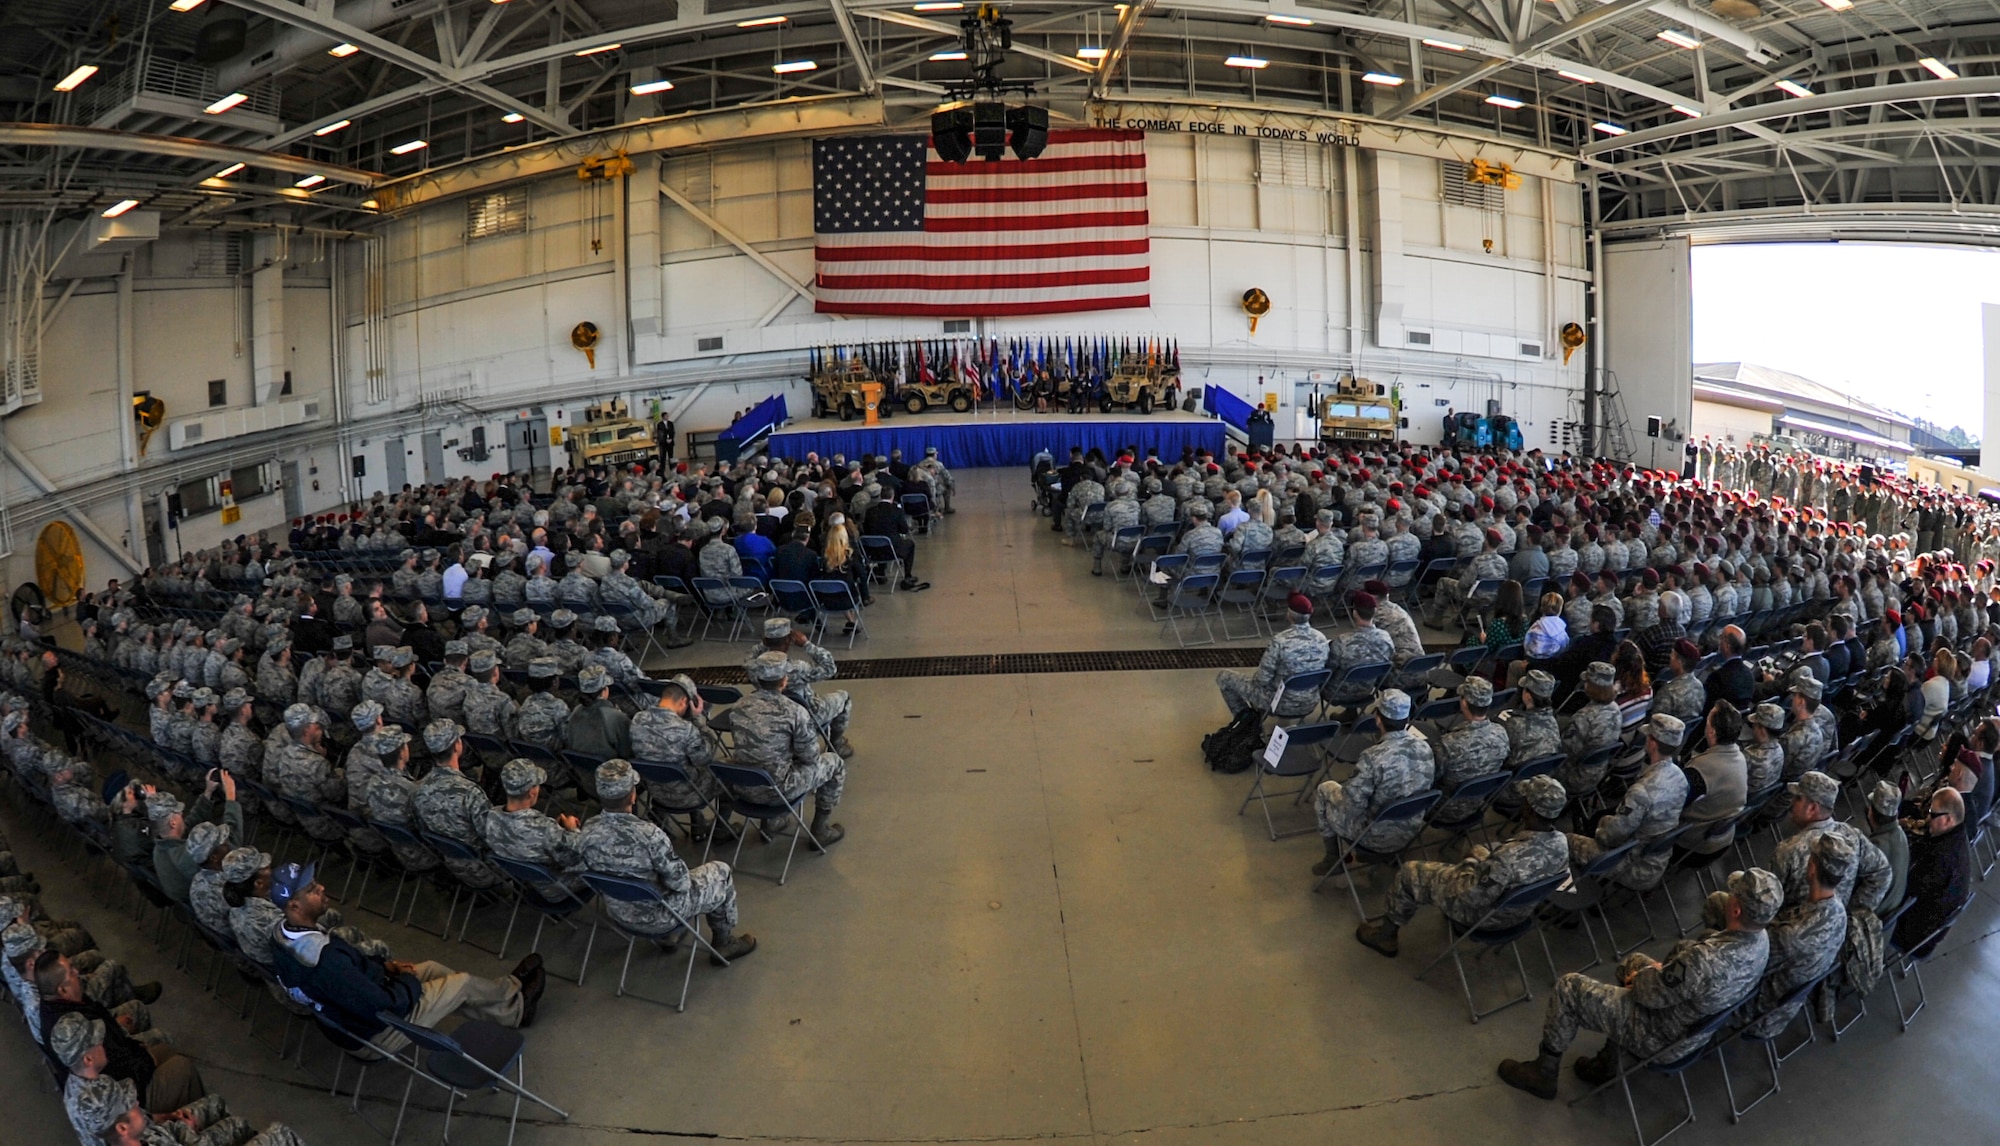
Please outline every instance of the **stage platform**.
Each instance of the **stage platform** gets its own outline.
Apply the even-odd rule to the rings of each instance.
[[[856,458],[863,454],[885,455],[898,448],[911,463],[922,457],[927,447],[935,446],[943,463],[952,469],[990,467],[1027,466],[1039,450],[1046,449],[1063,463],[1071,446],[1102,449],[1108,457],[1127,447],[1156,451],[1162,458],[1178,458],[1186,446],[1222,453],[1225,439],[1225,423],[1205,415],[1175,411],[1150,414],[1039,414],[1008,409],[999,412],[899,414],[870,428],[858,420],[844,423],[836,419],[806,419],[793,422],[772,434],[766,447],[772,455],[799,458],[809,453]]]

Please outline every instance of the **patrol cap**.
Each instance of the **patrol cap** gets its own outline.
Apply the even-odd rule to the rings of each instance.
[[[1788,785],[1787,789],[1792,795],[1802,797],[1830,812],[1834,809],[1839,789],[1839,782],[1825,773],[1814,770],[1806,772],[1796,781]]]
[[[274,870],[269,895],[270,901],[282,908],[313,884],[316,871],[316,864],[301,865],[295,862],[286,864]]]
[[[370,655],[372,660],[379,662],[387,662],[392,659],[394,650],[392,645],[377,645],[372,647]]]
[[[527,673],[530,679],[552,679],[561,676],[561,663],[556,657],[533,657],[528,664]]]
[[[233,712],[244,705],[253,702],[250,694],[244,689],[240,687],[230,688],[223,696],[221,703],[223,709]]]
[[[389,661],[392,666],[397,669],[408,667],[415,662],[415,652],[410,646],[397,646],[392,649]]]
[[[1757,704],[1749,716],[1750,723],[1762,726],[1773,731],[1778,731],[1784,728],[1786,720],[1784,710],[1778,705],[1769,701]]]
[[[374,700],[362,700],[350,710],[350,719],[357,730],[364,731],[372,728],[385,713],[383,706]]]
[[[1680,748],[1685,740],[1685,723],[1679,718],[1666,713],[1654,713],[1641,726],[1647,737],[1665,748]]]
[[[577,615],[572,611],[565,608],[558,608],[552,612],[548,622],[554,628],[560,630],[569,628],[577,621]]]
[[[385,760],[392,757],[412,740],[410,734],[395,726],[387,726],[374,732],[367,740],[368,750],[378,757]]]
[[[49,1035],[49,1049],[64,1067],[73,1070],[79,1065],[88,1051],[103,1044],[105,1037],[105,1026],[102,1020],[90,1018],[79,1012],[72,1011],[63,1015],[55,1024]]]
[[[1411,710],[1411,699],[1406,693],[1399,689],[1390,688],[1380,692],[1367,708],[1366,712],[1379,715],[1388,720],[1408,720]]]
[[[762,634],[765,639],[778,639],[787,637],[793,632],[793,624],[789,617],[777,616],[766,619],[763,624]]]
[[[501,786],[508,796],[521,796],[545,781],[547,777],[546,770],[521,757],[506,762],[501,771]]]
[[[752,681],[760,683],[769,683],[781,680],[790,674],[790,659],[785,653],[776,651],[765,651],[752,659],[748,665],[747,672]]]
[[[174,682],[170,677],[156,676],[145,685],[145,695],[149,701],[156,699],[161,695],[171,690]]]
[[[469,655],[469,645],[465,640],[456,639],[445,642],[444,649],[444,654],[447,659],[459,657],[465,657]]]
[[[513,624],[519,627],[524,627],[536,621],[538,616],[532,608],[522,607],[514,612],[511,619]]]
[[[1854,872],[1858,857],[1858,851],[1853,840],[1844,833],[1833,831],[1821,832],[1813,843],[1812,854],[1819,867],[1820,883],[1829,886],[1836,886],[1844,882]]]
[[[204,708],[213,706],[218,703],[218,697],[214,690],[204,686],[193,690],[190,697],[196,708]]]
[[[616,617],[609,614],[598,614],[593,621],[593,630],[600,633],[615,633],[619,632],[620,627]]]
[[[1613,687],[1616,683],[1616,670],[1609,662],[1593,661],[1588,664],[1581,675],[1581,680],[1584,685],[1592,685],[1600,687]]]
[[[630,564],[630,554],[623,549],[614,549],[608,556],[608,563],[615,568],[623,568]]]
[[[1494,691],[1491,681],[1486,677],[1475,674],[1467,677],[1458,689],[1458,696],[1474,708],[1488,708],[1493,703]]]
[[[491,649],[482,649],[471,654],[468,661],[468,667],[471,672],[477,674],[484,674],[493,670],[498,663],[498,659]]]
[[[350,574],[342,573],[334,576],[334,583],[337,588],[352,585],[353,578]]]
[[[1570,801],[1566,789],[1553,775],[1542,774],[1519,782],[1517,788],[1525,804],[1544,820],[1552,820],[1561,815]]]
[[[1761,868],[1752,868],[1747,871],[1732,872],[1727,881],[1728,890],[1740,905],[1745,922],[1754,927],[1761,927],[1769,923],[1782,905],[1783,897],[1782,886],[1774,874]]]
[[[73,1123],[80,1134],[98,1140],[139,1103],[135,1082],[128,1079],[114,1079],[106,1074],[93,1079],[78,1080],[78,1084],[71,1092],[69,1100]]]
[[[189,681],[183,679],[175,682],[172,692],[175,699],[181,701],[191,701],[194,694],[195,686]]]
[[[426,748],[434,755],[442,755],[447,752],[459,741],[463,729],[455,722],[447,718],[435,720],[426,725],[423,730],[423,738]]]
[[[611,684],[610,674],[602,665],[592,664],[582,668],[578,675],[578,687],[580,692],[586,694],[595,694],[609,688]]]
[[[245,846],[234,848],[224,858],[220,873],[226,883],[239,883],[245,881],[264,868],[270,866],[272,859],[270,855],[253,847]]]
[[[233,637],[226,637],[215,644],[215,650],[226,657],[232,656],[242,648],[242,643],[240,639]]]
[[[198,824],[189,833],[184,845],[187,855],[198,865],[205,864],[217,848],[228,842],[229,828],[224,824],[211,821]]]
[[[1803,696],[1810,701],[1817,702],[1821,700],[1823,692],[1823,686],[1819,680],[1808,672],[1804,672],[1796,679],[1792,681],[1788,690],[1792,694]]]
[[[638,782],[637,774],[628,761],[621,758],[613,758],[605,761],[596,769],[595,780],[600,799],[607,801],[621,801],[635,789]]]
[[[184,812],[184,804],[170,792],[154,792],[146,801],[146,814],[151,821],[161,821]]]
[[[40,950],[45,946],[43,939],[31,924],[16,922],[0,931],[0,950],[8,960],[15,961],[32,952]]]
[[[7,714],[4,718],[0,718],[0,731],[10,735],[27,723],[27,714],[23,711],[14,711]]]
[[[398,553],[398,561],[407,561],[417,556],[416,550],[409,548],[404,548]]]
[[[1868,804],[1879,817],[1892,818],[1896,816],[1901,802],[1901,793],[1897,788],[1886,781],[1878,781],[1868,794]]]
[[[1552,697],[1556,684],[1554,677],[1544,670],[1534,669],[1525,674],[1521,682],[1521,688],[1539,699],[1546,700]]]
[[[345,652],[350,651],[354,648],[353,637],[343,634],[334,638],[331,644],[332,650],[336,652]]]
[[[470,627],[485,619],[488,614],[488,610],[482,606],[473,605],[466,608],[461,615],[461,620],[464,626]]]

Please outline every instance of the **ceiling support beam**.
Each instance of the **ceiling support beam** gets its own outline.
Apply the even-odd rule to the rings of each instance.
[[[1638,9],[1651,7],[1653,0],[1612,0],[1541,33],[1508,56],[1491,60],[1457,76],[1410,95],[1386,112],[1384,118],[1395,120],[1427,106],[1446,96],[1469,87],[1510,68],[1526,63],[1527,58],[1569,41]]]
[[[1138,0],[1123,8],[1111,41],[1106,47],[1106,54],[1098,63],[1090,87],[1092,97],[1099,99],[1106,97],[1111,79],[1124,57],[1136,30],[1150,12],[1156,0]]]
[[[867,95],[874,95],[880,89],[872,64],[857,32],[851,15],[844,0],[827,0],[848,49],[854,61],[860,91]]]
[[[928,32],[956,41],[961,34],[958,28],[903,12],[889,9],[860,9],[855,14]],[[1093,74],[1097,73],[1097,65],[1093,62],[1055,53],[1017,41],[1010,50],[1014,53],[1056,64],[1073,70]]]
[[[254,167],[303,176],[318,174],[333,180],[366,187],[383,178],[379,173],[262,150],[181,137],[139,134],[91,127],[33,123],[0,123],[0,147],[69,148],[153,155],[215,162],[219,167],[238,162]]]
[[[660,185],[661,194],[729,244],[736,248],[801,298],[810,303],[817,301],[811,290],[762,252],[721,223],[686,197],[663,181]]]

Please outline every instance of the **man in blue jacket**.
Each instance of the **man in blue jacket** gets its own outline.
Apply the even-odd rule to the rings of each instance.
[[[428,1029],[456,1012],[507,1027],[526,1027],[531,1023],[546,983],[540,955],[530,954],[504,979],[480,978],[433,962],[412,963],[371,957],[323,930],[319,922],[326,910],[325,890],[314,880],[315,866],[291,863],[273,873],[269,898],[285,912],[271,943],[274,972],[281,983],[319,1004],[342,1029],[393,1053],[408,1042],[378,1017],[383,1011]]]

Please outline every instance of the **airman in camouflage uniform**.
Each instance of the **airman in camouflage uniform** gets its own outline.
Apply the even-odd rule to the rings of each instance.
[[[1322,597],[1335,592],[1339,582],[1339,577],[1315,577],[1316,571],[1329,567],[1338,568],[1344,564],[1346,553],[1346,539],[1344,534],[1335,527],[1336,515],[1331,509],[1319,510],[1316,516],[1316,531],[1309,539],[1301,562],[1308,571],[1308,579],[1303,587],[1309,596]]]
[[[1398,689],[1381,692],[1367,710],[1382,721],[1383,729],[1375,743],[1363,751],[1348,782],[1324,781],[1316,790],[1314,804],[1320,832],[1326,842],[1326,857],[1312,869],[1315,875],[1325,875],[1333,869],[1340,854],[1351,846],[1377,852],[1394,852],[1408,845],[1422,829],[1422,817],[1369,828],[1375,815],[1391,803],[1429,788],[1436,772],[1432,746],[1410,726],[1411,699]]]
[[[1820,703],[1821,687],[1817,679],[1808,673],[1789,687],[1791,709],[1795,718],[1791,726],[1781,737],[1786,763],[1786,780],[1795,779],[1807,771],[1817,768],[1830,747],[1826,723],[1815,719],[1823,707]]]
[[[218,764],[221,729],[215,722],[215,712],[219,699],[215,689],[204,687],[196,690],[193,697],[194,722],[189,733],[189,753],[205,770]]]
[[[333,661],[318,679],[316,702],[336,719],[346,719],[355,704],[363,699],[361,675],[347,662],[352,649],[352,639],[344,635],[333,639]]]
[[[450,722],[434,722],[425,729],[425,739],[434,756],[433,767],[417,787],[411,802],[417,821],[427,832],[457,841],[475,849],[481,846],[485,817],[493,806],[484,791],[458,769],[464,747],[455,725],[449,725],[450,737],[441,726]],[[482,861],[446,858],[443,863],[466,887],[488,888],[500,880],[496,872]],[[435,745],[448,739],[449,743],[442,753]]]
[[[1105,554],[1113,548],[1118,530],[1140,525],[1141,507],[1135,495],[1133,484],[1128,478],[1113,481],[1099,530],[1091,537],[1092,575],[1102,576]],[[1129,564],[1129,553],[1122,555],[1121,564]]]
[[[337,802],[345,796],[345,782],[342,774],[333,769],[323,746],[324,730],[319,713],[308,705],[295,703],[284,711],[284,724],[290,738],[267,773],[270,785],[280,795],[321,804]],[[316,840],[327,841],[343,838],[342,828],[329,817],[299,815],[299,825]]]
[[[1586,769],[1585,762],[1591,754],[1619,743],[1623,732],[1623,712],[1613,699],[1598,700],[1594,699],[1572,716],[1561,747],[1569,758],[1554,773],[1569,791],[1577,795],[1594,792],[1603,781],[1609,767],[1609,761],[1602,761]],[[1582,688],[1600,690],[1597,695],[1615,695],[1616,680],[1615,669],[1608,662],[1596,661],[1587,665],[1582,675]]]
[[[600,614],[593,622],[593,630],[598,638],[597,646],[591,651],[591,662],[603,667],[610,675],[613,682],[621,686],[627,686],[643,677],[643,672],[620,647],[620,629],[615,617]]]
[[[1090,506],[1105,500],[1106,492],[1104,486],[1087,475],[1065,493],[1063,528],[1064,536],[1061,542],[1066,546],[1074,546],[1084,541],[1084,521]]]
[[[536,635],[539,629],[539,618],[533,609],[523,608],[515,611],[512,620],[517,632],[505,645],[504,664],[509,669],[526,669],[533,659],[549,655],[547,645]]]
[[[1440,820],[1453,821],[1477,812],[1479,801],[1453,800],[1450,795],[1460,786],[1503,770],[1507,765],[1511,747],[1507,730],[1486,717],[1494,696],[1491,681],[1474,674],[1466,678],[1458,690],[1464,722],[1439,738],[1435,750],[1437,766],[1436,787],[1447,795],[1434,817]]]
[[[217,758],[219,765],[239,778],[261,779],[264,747],[249,723],[253,707],[252,698],[242,689],[230,691],[223,699],[221,715],[227,722],[218,741]],[[246,802],[246,814],[256,809]]]
[[[1786,769],[1786,758],[1784,748],[1778,736],[1785,726],[1785,711],[1776,703],[1764,702],[1754,707],[1747,721],[1753,738],[1741,745],[1746,761],[1746,793],[1753,795],[1765,791],[1782,780]],[[1762,817],[1765,823],[1771,817]]]
[[[1400,864],[1383,919],[1360,924],[1355,935],[1361,943],[1393,958],[1399,952],[1398,933],[1424,904],[1433,904],[1459,929],[1508,927],[1525,920],[1534,908],[1519,908],[1488,914],[1494,904],[1518,889],[1565,874],[1568,864],[1567,839],[1551,825],[1567,806],[1568,794],[1552,776],[1542,775],[1521,782],[1526,809],[1522,830],[1492,850],[1476,845],[1466,859],[1454,864],[1426,861]]]
[[[608,901],[605,908],[615,921],[634,933],[662,937],[673,933],[682,920],[697,927],[696,916],[707,916],[716,964],[748,954],[757,946],[754,936],[734,932],[738,922],[737,896],[728,864],[713,860],[690,870],[676,853],[667,834],[656,825],[634,814],[638,776],[627,761],[615,758],[600,765],[594,780],[605,809],[584,826],[577,843],[582,863],[589,870],[653,883],[665,896],[665,904]]]
[[[460,628],[462,639],[467,643],[468,655],[475,654],[483,650],[493,652],[497,658],[504,655],[504,645],[487,631],[491,623],[488,610],[476,605],[464,610],[460,617]]]
[[[1224,669],[1217,673],[1216,684],[1233,716],[1248,712],[1271,713],[1284,719],[1309,715],[1317,706],[1320,698],[1316,690],[1279,693],[1288,680],[1326,668],[1329,652],[1329,638],[1312,626],[1313,602],[1303,594],[1293,593],[1287,600],[1288,628],[1275,634],[1255,670]]]
[[[1633,890],[1646,890],[1658,885],[1666,871],[1670,856],[1665,850],[1654,852],[1649,846],[1676,831],[1689,794],[1688,778],[1673,759],[1685,739],[1685,726],[1678,719],[1662,714],[1650,718],[1643,727],[1647,738],[1647,765],[1625,793],[1618,809],[1598,821],[1593,836],[1569,835],[1571,862],[1579,871],[1607,851],[1636,839],[1641,842],[1607,875],[1610,880]]]
[[[407,774],[408,752],[404,751],[383,762],[385,771],[371,783],[366,794],[368,819],[372,822],[404,828],[413,832],[418,828],[414,810],[414,798],[417,785]],[[440,866],[440,858],[429,849],[420,845],[408,845],[398,842],[390,845],[398,863],[411,872],[426,872]],[[425,737],[426,748],[434,754],[448,749],[458,736],[457,725],[447,720],[438,720],[426,726]],[[444,729],[451,729],[449,738],[441,734]]]
[[[1819,833],[1811,844],[1807,873],[1807,895],[1785,905],[1767,928],[1771,953],[1755,1008],[1761,1016],[1746,1029],[1759,1038],[1774,1037],[1791,1024],[1804,1000],[1779,1008],[1780,1001],[1788,994],[1826,974],[1840,956],[1849,928],[1849,912],[1837,890],[1840,884],[1853,882],[1857,857],[1853,841],[1842,833]]]
[[[496,857],[537,864],[557,874],[581,866],[579,822],[573,815],[548,816],[534,807],[547,775],[542,768],[525,759],[513,759],[501,768],[500,781],[508,803],[490,809],[482,826],[487,847]],[[582,897],[587,889],[581,880],[566,880],[562,886],[537,886],[536,890],[551,903],[565,902],[572,896]]]
[[[598,585],[599,596],[604,605],[622,604],[631,608],[643,626],[650,629],[665,624],[671,627],[678,624],[674,603],[665,598],[665,590],[649,583],[638,581],[629,575],[630,554],[621,548],[609,554],[610,571]],[[616,617],[610,619],[616,625]]]
[[[385,710],[384,714],[387,720],[407,730],[421,728],[425,721],[427,712],[424,693],[414,684],[415,654],[411,646],[399,646],[391,649],[389,680],[379,691],[381,695],[376,698]]]
[[[855,753],[845,735],[851,713],[851,697],[845,690],[816,691],[812,686],[817,682],[830,680],[837,676],[838,666],[831,652],[808,641],[787,617],[772,617],[763,623],[764,652],[774,651],[788,656],[794,648],[804,655],[804,662],[792,658],[787,667],[786,695],[804,707],[826,735],[834,752],[846,759]],[[751,662],[746,662],[746,673]]]
[[[1330,641],[1326,666],[1332,674],[1322,693],[1329,706],[1349,707],[1363,703],[1372,696],[1377,686],[1367,683],[1342,685],[1342,674],[1356,665],[1392,662],[1394,654],[1393,639],[1374,625],[1376,602],[1373,596],[1364,592],[1357,592],[1349,598],[1350,614],[1354,627]]]
[[[531,691],[522,703],[514,721],[515,739],[559,752],[564,745],[563,736],[570,709],[553,691],[562,668],[554,656],[543,656],[533,659],[527,666]]]
[[[767,651],[752,660],[746,669],[756,688],[730,711],[736,763],[766,769],[787,794],[809,789],[815,793],[815,818],[809,831],[822,848],[844,837],[844,829],[828,819],[843,792],[846,766],[839,754],[819,751],[819,735],[808,712],[784,694],[792,662],[782,653]],[[759,788],[747,794],[750,799],[780,802],[780,794]],[[767,835],[776,830],[776,824],[767,824]]]
[[[477,734],[509,739],[513,736],[517,708],[514,701],[498,687],[499,662],[490,650],[481,650],[473,653],[469,659],[471,682],[467,687],[463,703],[466,729]]]
[[[1377,520],[1372,515],[1364,518],[1360,526],[1360,537],[1349,545],[1342,583],[1350,587],[1357,587],[1375,575],[1363,578],[1362,573],[1379,565],[1386,566],[1388,555],[1388,545],[1378,537],[1379,526]]]
[[[418,555],[413,549],[403,549],[399,555],[399,567],[392,572],[389,590],[390,595],[399,598],[411,598],[417,595],[419,573],[417,567]]]
[[[548,647],[548,655],[556,659],[561,669],[561,675],[574,676],[589,657],[589,650],[575,639],[577,615],[566,608],[554,610],[549,620],[552,637]]]
[[[633,759],[649,763],[669,763],[679,765],[689,778],[690,783],[669,785],[647,782],[657,818],[662,807],[686,807],[703,800],[712,803],[723,795],[723,789],[708,768],[724,751],[719,737],[709,726],[706,706],[692,680],[680,675],[667,682],[656,706],[641,711],[632,718],[629,731]],[[705,809],[691,813],[690,839],[704,839],[710,829],[711,816]]]
[[[1577,1065],[1578,1076],[1592,1085],[1617,1077],[1619,1048],[1649,1060],[1667,1060],[1693,1049],[1683,1045],[1691,1028],[1749,998],[1764,974],[1770,946],[1764,929],[1781,906],[1777,880],[1771,873],[1755,868],[1729,876],[1727,892],[1717,891],[1703,907],[1704,920],[1717,929],[1698,938],[1679,940],[1663,962],[1635,952],[1621,964],[1619,986],[1573,972],[1560,977],[1548,1005],[1537,1059],[1526,1061],[1505,1060],[1498,1073],[1506,1083],[1545,1099],[1555,1098],[1562,1057],[1581,1029],[1601,1030],[1608,1036],[1604,1052]]]
[[[468,642],[460,639],[446,642],[444,664],[437,673],[433,674],[425,694],[425,702],[429,719],[447,719],[459,722],[464,721],[464,700],[472,679],[464,671],[470,652]]]
[[[1782,884],[1787,905],[1804,901],[1812,893],[1806,871],[1817,840],[1823,835],[1837,835],[1846,839],[1855,859],[1843,879],[1837,879],[1830,885],[1851,914],[1875,911],[1885,906],[1882,901],[1895,877],[1886,855],[1858,827],[1831,818],[1840,785],[1830,775],[1810,770],[1788,786],[1793,798],[1790,826],[1797,829],[1779,844],[1772,858],[1772,869]]]
[[[496,553],[493,564],[491,596],[495,609],[508,610],[519,608],[527,599],[527,577],[520,571],[514,568],[515,554],[509,550]]]

